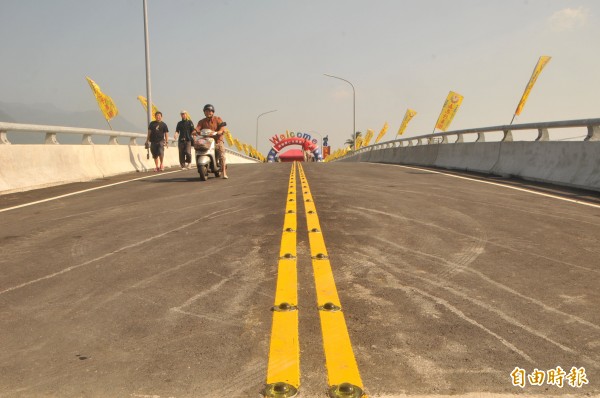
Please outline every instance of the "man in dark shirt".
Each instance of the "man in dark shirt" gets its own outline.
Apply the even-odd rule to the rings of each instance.
[[[199,132],[203,129],[209,129],[215,132],[211,137],[215,140],[216,148],[216,156],[220,161],[222,174],[222,178],[228,179],[225,157],[224,135],[226,123],[218,116],[214,115],[215,110],[213,105],[208,104],[204,106],[203,110],[206,117],[198,122],[196,128],[196,132]]]
[[[182,120],[177,123],[175,134],[175,139],[178,139],[179,159],[180,165],[182,169],[187,168],[191,168],[191,145],[192,139],[191,134],[194,130],[194,125],[189,116],[187,111],[183,110],[180,112]]]
[[[165,146],[168,147],[168,133],[169,131],[167,125],[162,120],[162,112],[155,112],[155,120],[151,122],[148,128],[148,133],[146,143],[150,142],[150,148],[156,167],[153,171],[163,171],[164,169],[163,163]]]

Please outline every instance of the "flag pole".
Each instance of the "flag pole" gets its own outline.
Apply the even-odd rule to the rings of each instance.
[[[110,130],[114,130],[113,129],[108,119],[106,119],[107,122],[109,126]]]
[[[514,114],[512,119],[509,125],[512,125],[514,120],[516,116],[516,114]]]
[[[144,23],[145,35],[145,52],[146,74],[147,98],[147,125],[148,127],[152,119],[152,111],[151,88],[150,72],[149,37],[148,28],[147,5],[147,1],[143,0]]]

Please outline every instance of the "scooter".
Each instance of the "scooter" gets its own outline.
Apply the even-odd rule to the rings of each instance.
[[[220,163],[216,157],[216,153],[215,149],[216,145],[214,139],[210,137],[214,132],[209,129],[202,129],[199,135],[195,135],[193,138],[193,144],[195,151],[196,163],[201,182],[202,181],[207,181],[209,173],[214,173],[215,177],[220,177]]]

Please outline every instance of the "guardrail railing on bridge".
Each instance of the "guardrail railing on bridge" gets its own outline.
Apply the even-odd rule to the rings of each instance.
[[[146,140],[146,134],[138,133],[85,128],[57,126],[24,124],[16,123],[0,122],[0,144],[10,145],[11,143],[7,135],[8,132],[21,133],[36,133],[45,134],[44,144],[59,144],[56,134],[61,134],[82,135],[81,145],[93,145],[92,136],[104,136],[108,137],[108,145],[119,145],[118,138],[122,137],[129,138],[128,145],[133,146],[137,145],[136,139]],[[242,153],[226,148],[226,152],[230,153],[245,159],[254,161],[258,160]],[[172,143],[177,140],[169,139]]]
[[[139,138],[145,139],[147,135],[139,133],[83,128],[58,126],[38,125],[0,122],[0,144],[11,144],[7,136],[7,132],[29,132],[45,134],[45,144],[59,144],[57,138],[57,134],[65,134],[82,135],[82,140],[81,144],[88,145],[93,145],[92,138],[93,135],[109,137],[108,144],[114,145],[119,144],[117,140],[120,137],[124,137],[129,138],[129,145],[136,145],[136,139]]]
[[[497,126],[461,130],[423,135],[374,144],[348,153],[332,160],[337,161],[387,163],[423,166],[470,171],[508,177],[512,176],[526,179],[600,191],[600,118]],[[582,141],[550,140],[550,129],[586,127],[587,133]],[[537,130],[537,137],[533,140],[513,140],[513,131]],[[465,142],[464,135],[475,134],[477,139],[473,142]],[[486,141],[486,134],[502,138],[495,141]],[[450,136],[455,136],[456,140],[450,140]]]
[[[85,128],[24,124],[0,122],[0,190],[0,194],[72,182],[83,181],[134,171],[142,172],[154,169],[155,163],[144,146],[137,145],[136,139],[146,140],[146,134],[129,132]],[[24,134],[31,133],[45,134],[44,142],[37,144],[12,145],[7,134]],[[178,145],[169,145],[165,150],[163,162],[165,167],[180,167]],[[260,161],[247,155],[227,148],[226,153],[228,164],[245,163],[259,163]],[[63,134],[82,135],[81,145],[73,144],[59,145],[58,137],[67,141]],[[92,140],[92,135],[96,139],[100,136],[108,137],[108,145],[96,145]],[[128,139],[128,145],[119,145],[118,138]]]
[[[394,147],[434,144],[463,143],[464,141],[463,135],[477,134],[477,138],[475,142],[486,142],[485,133],[495,133],[499,132],[503,133],[503,137],[499,142],[509,142],[513,141],[513,131],[528,130],[538,130],[538,135],[535,141],[550,141],[548,129],[555,129],[581,127],[587,127],[587,134],[583,141],[600,141],[600,118],[585,119],[565,121],[543,122],[514,125],[506,125],[478,128],[459,130],[441,133],[435,133],[393,140],[387,142],[374,144],[348,153],[345,157],[366,151]],[[457,136],[456,140],[451,143],[448,139],[453,136]],[[416,141],[416,145],[412,143]]]

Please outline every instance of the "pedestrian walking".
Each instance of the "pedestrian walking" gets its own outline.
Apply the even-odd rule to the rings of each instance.
[[[165,147],[168,147],[168,133],[169,131],[167,125],[162,120],[162,113],[159,111],[155,113],[155,120],[151,122],[148,128],[148,132],[146,144],[150,143],[150,150],[156,166],[154,170],[155,172],[164,170],[163,160],[164,162],[164,151]]]
[[[191,135],[194,130],[194,125],[190,118],[189,114],[184,109],[180,113],[182,120],[177,123],[175,134],[175,138],[178,142],[179,157],[179,161],[181,169],[187,168],[191,168],[192,157],[191,152],[192,137]]]

